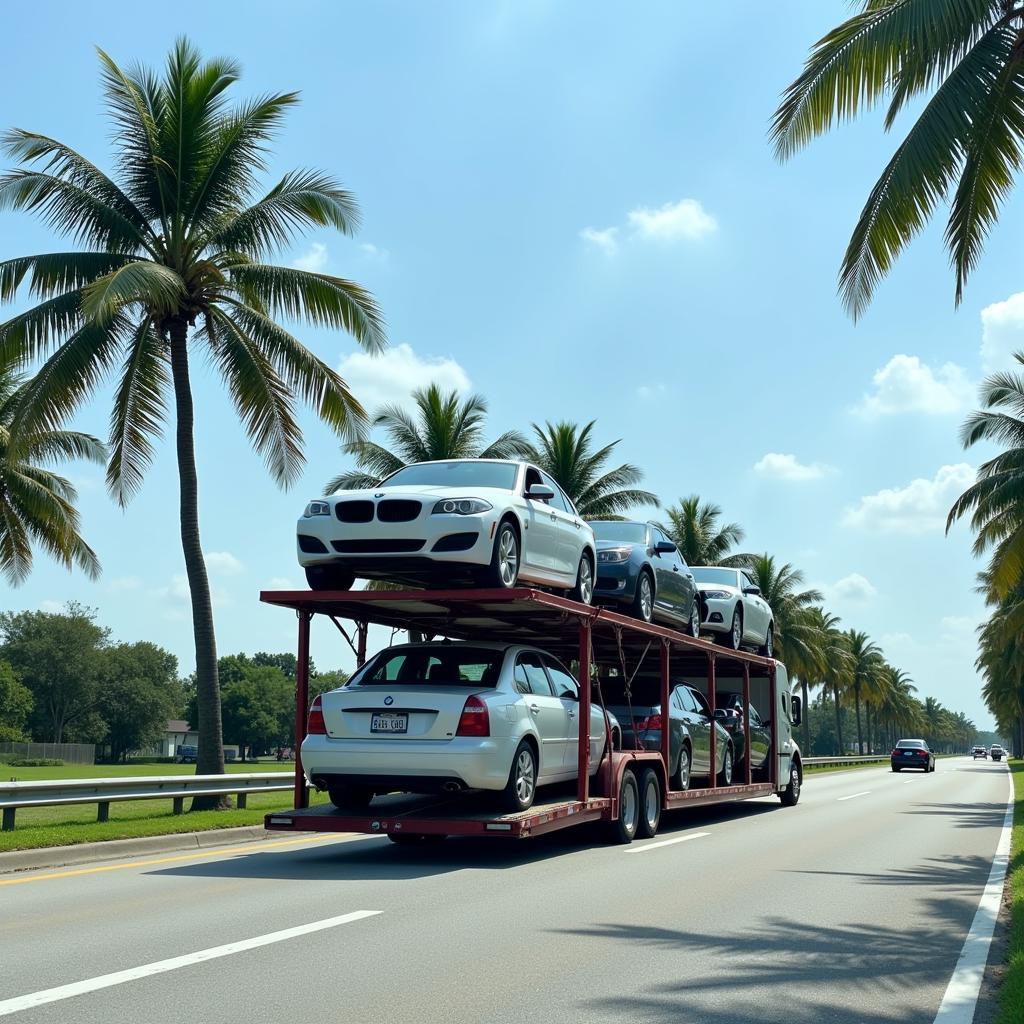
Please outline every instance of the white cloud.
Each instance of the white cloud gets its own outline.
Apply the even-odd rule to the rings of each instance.
[[[142,585],[142,581],[137,577],[131,576],[112,578],[107,584],[107,589],[112,592],[119,592],[132,591],[140,589]]]
[[[443,390],[455,390],[463,394],[471,389],[471,382],[465,370],[454,359],[442,357],[420,357],[407,343],[389,347],[379,356],[356,351],[345,358],[339,366],[339,371],[356,397],[368,410],[373,411],[385,404],[406,401],[413,390],[435,383]]]
[[[243,563],[239,559],[229,552],[206,551],[204,554],[208,570],[213,574],[224,575],[238,575],[244,571]]]
[[[981,361],[986,373],[1017,366],[1012,359],[1013,352],[1024,350],[1024,292],[1017,292],[1004,301],[993,303],[981,311],[982,328]]]
[[[54,614],[63,613],[67,607],[65,602],[49,599],[45,599],[40,602],[40,609],[44,612]]]
[[[944,526],[949,509],[953,502],[975,479],[975,471],[970,465],[962,464],[941,466],[932,480],[918,478],[901,488],[886,489],[861,498],[857,506],[847,509],[842,521],[843,525],[890,533],[915,534],[941,530]]]
[[[320,272],[326,267],[328,260],[328,251],[326,245],[315,241],[304,254],[294,259],[291,264],[295,268],[311,272]]]
[[[851,602],[864,602],[877,595],[877,588],[865,577],[858,573],[852,573],[837,581],[827,588],[830,596],[836,599]]]
[[[758,475],[770,479],[798,482],[819,479],[835,472],[835,468],[821,463],[801,464],[795,455],[771,452],[763,456],[753,467]]]
[[[297,589],[294,583],[290,579],[283,577],[272,577],[267,582],[266,589],[273,590],[293,590]]]
[[[928,415],[942,415],[959,413],[970,405],[974,389],[963,368],[950,362],[934,370],[915,356],[899,354],[892,357],[887,364],[873,375],[874,391],[865,395],[854,411],[867,418],[876,418],[887,415],[906,413],[922,413]]]
[[[390,254],[389,250],[377,246],[371,243],[363,243],[358,247],[365,255],[374,260],[383,263],[387,262],[390,258]]]
[[[617,237],[619,229],[615,227],[610,227],[603,229],[597,229],[589,226],[580,231],[579,237],[588,244],[600,250],[610,257],[617,251],[618,245]]]
[[[637,397],[644,401],[656,400],[662,398],[667,392],[666,384],[660,383],[655,385],[642,385],[636,388],[636,393]]]
[[[668,242],[683,240],[698,240],[716,231],[718,226],[715,218],[706,212],[698,200],[686,198],[674,203],[667,203],[657,209],[642,207],[629,211],[628,222],[638,237]]]
[[[190,605],[191,599],[187,576],[183,574],[175,574],[168,585],[155,588],[149,593],[167,606],[163,614],[164,618],[170,621],[186,621],[190,616]],[[232,604],[231,596],[225,589],[211,584],[211,600],[214,607],[226,607]]]

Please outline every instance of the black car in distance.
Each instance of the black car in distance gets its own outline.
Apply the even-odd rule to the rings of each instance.
[[[893,772],[898,772],[905,768],[922,768],[926,773],[935,771],[935,758],[927,744],[923,739],[900,739],[891,753],[891,768]]]
[[[699,635],[701,620],[700,598],[693,575],[674,542],[655,523],[623,521],[592,521],[597,550],[597,566],[594,602],[623,605],[635,617],[647,622],[658,621],[695,637]]]

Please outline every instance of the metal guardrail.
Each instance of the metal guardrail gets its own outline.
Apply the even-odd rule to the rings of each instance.
[[[173,799],[173,814],[183,814],[185,798],[200,795],[236,795],[239,809],[245,808],[248,792],[290,791],[294,784],[292,773],[275,772],[203,775],[155,776],[14,782],[0,782],[0,810],[2,814],[2,831],[14,830],[17,809],[94,803],[98,805],[97,822],[108,821],[110,802],[152,799]]]
[[[891,755],[883,755],[849,756],[836,756],[806,757],[802,759],[802,763],[806,766],[828,767],[877,763],[888,763]]]

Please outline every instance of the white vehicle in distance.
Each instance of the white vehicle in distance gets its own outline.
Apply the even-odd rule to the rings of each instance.
[[[570,591],[573,598],[591,604],[597,551],[592,530],[557,484],[537,467],[520,461],[468,459],[419,463],[404,467],[372,489],[341,492],[309,502],[297,526],[298,561],[304,568],[309,586],[315,590],[349,590],[356,578],[379,579],[423,585],[469,583],[485,587],[512,588],[520,581]]]
[[[364,810],[376,794],[395,792],[454,794],[467,789],[495,791],[507,811],[521,811],[531,807],[538,786],[577,778],[580,716],[578,682],[558,660],[537,648],[499,643],[442,641],[389,647],[370,660],[345,686],[314,698],[300,755],[309,784],[326,792],[338,809]],[[591,775],[596,773],[607,746],[607,732],[601,707],[591,707]],[[621,745],[621,729],[610,715],[612,749]]]
[[[720,566],[690,566],[702,599],[703,611],[701,631],[714,634],[720,642],[735,650],[749,645],[766,657],[772,657],[774,648],[774,625],[772,609],[762,596],[760,590],[743,569]]]

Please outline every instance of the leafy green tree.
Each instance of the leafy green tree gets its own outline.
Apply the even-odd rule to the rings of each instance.
[[[24,686],[31,692],[34,706],[29,722],[33,738],[59,743],[65,741],[67,731],[96,713],[101,696],[99,685],[105,649],[109,639],[109,630],[97,624],[95,610],[71,602],[62,613],[32,611],[0,613],[0,657],[9,663]]]
[[[297,93],[275,93],[231,107],[226,94],[240,76],[237,63],[223,59],[204,60],[186,40],[177,41],[161,76],[141,66],[125,70],[100,50],[103,85],[114,128],[117,173],[111,178],[73,148],[39,133],[14,128],[3,137],[4,148],[21,166],[0,178],[0,206],[35,212],[53,229],[86,246],[85,250],[15,258],[0,263],[0,299],[12,299],[25,278],[40,303],[0,325],[0,353],[28,362],[43,359],[42,369],[25,390],[11,431],[20,434],[54,426],[115,374],[107,485],[122,506],[137,491],[154,454],[154,441],[173,411],[180,494],[181,541],[192,603],[198,697],[199,773],[223,772],[220,701],[212,603],[200,538],[190,355],[205,357],[220,374],[248,437],[278,485],[295,482],[303,466],[302,435],[295,413],[297,397],[310,404],[327,424],[354,440],[364,426],[365,414],[340,377],[278,322],[278,317],[346,331],[368,350],[384,345],[384,329],[376,303],[362,287],[339,277],[266,262],[308,228],[329,227],[350,235],[359,221],[354,198],[329,176],[310,170],[291,171],[260,196],[257,177],[266,169],[268,147]],[[215,798],[195,798],[193,808],[223,805]]]
[[[708,502],[702,502],[698,495],[691,495],[666,509],[667,523],[667,532],[679,548],[686,562],[691,565],[717,565],[730,555],[731,549],[741,543],[745,535],[743,529],[736,523],[720,524],[722,510],[718,505]]]
[[[107,729],[106,737],[112,761],[124,761],[129,754],[146,748],[158,742],[164,734],[167,722],[180,709],[182,697],[177,675],[177,659],[167,651],[150,642],[116,644],[104,650],[100,672],[100,696],[97,710]]]
[[[294,683],[286,677],[280,668],[268,665],[260,666],[248,664],[239,675],[224,679],[223,694],[225,736],[231,741],[237,743],[244,753],[247,747],[251,756],[256,751],[293,742],[294,730]]]
[[[861,0],[862,9],[814,44],[801,75],[786,89],[773,121],[770,133],[778,156],[786,159],[838,121],[850,120],[888,95],[885,128],[891,128],[899,114],[925,92],[931,94],[872,190],[855,227],[840,270],[839,283],[845,305],[855,318],[864,311],[877,285],[910,240],[923,228],[938,204],[953,192],[945,237],[956,276],[956,302],[961,300],[966,279],[978,262],[984,242],[1024,160],[1024,6],[1016,0]]]
[[[26,737],[23,731],[33,707],[33,698],[30,690],[21,684],[11,665],[5,661],[0,661],[0,742],[23,741]]]
[[[564,421],[556,424],[546,423],[543,428],[533,423],[534,440],[530,454],[531,459],[557,482],[573,502],[583,518],[589,520],[607,520],[622,519],[624,513],[638,506],[659,504],[653,493],[640,489],[637,485],[643,480],[643,473],[638,467],[627,463],[608,471],[605,467],[619,440],[595,450],[592,436],[595,420],[582,426]]]
[[[806,644],[797,647],[798,657],[788,665],[793,674],[799,679],[802,691],[804,714],[804,745],[807,750],[811,750],[811,712],[809,698],[809,687],[820,685],[832,694],[836,719],[836,734],[837,746],[834,753],[842,754],[842,725],[840,719],[840,698],[850,666],[850,660],[842,634],[838,627],[840,620],[818,604],[801,610],[802,624],[808,632]]]
[[[0,571],[13,587],[24,581],[32,568],[32,545],[36,544],[66,567],[78,566],[92,579],[99,575],[99,559],[80,535],[78,513],[74,504],[78,494],[71,482],[41,464],[81,459],[103,464],[106,460],[106,450],[99,440],[87,434],[44,426],[12,431],[21,397],[30,385],[9,363],[0,367]],[[0,296],[2,292],[2,272],[0,268]]]
[[[387,438],[387,445],[361,439],[345,444],[343,454],[355,457],[358,470],[340,474],[325,484],[328,491],[374,488],[381,480],[409,464],[428,461],[475,458],[503,459],[516,458],[529,454],[530,446],[525,437],[517,431],[506,431],[490,444],[485,444],[483,434],[487,408],[485,398],[475,394],[463,399],[455,389],[444,393],[435,383],[412,392],[412,411],[399,404],[388,405],[374,418],[373,426],[382,430]]]
[[[850,629],[845,632],[847,648],[852,661],[850,678],[855,708],[857,731],[857,751],[862,754],[865,749],[863,739],[861,711],[862,701],[865,691],[873,689],[884,666],[881,649],[863,632]]]

